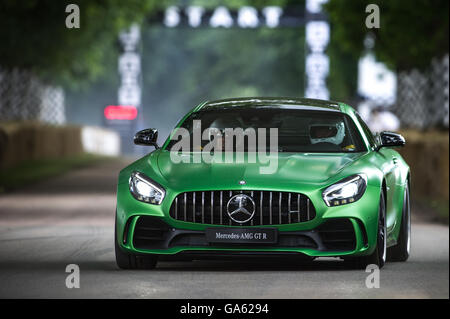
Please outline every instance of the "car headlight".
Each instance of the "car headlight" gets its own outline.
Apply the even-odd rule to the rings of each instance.
[[[323,198],[327,206],[337,206],[352,203],[360,199],[364,193],[366,189],[367,183],[367,177],[362,174],[357,174],[344,179],[330,186],[323,191]]]
[[[143,202],[160,205],[165,195],[165,190],[158,184],[143,174],[139,172],[133,172],[130,177],[129,184],[131,194],[138,200]]]

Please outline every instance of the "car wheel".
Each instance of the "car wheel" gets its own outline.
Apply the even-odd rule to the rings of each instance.
[[[121,249],[117,241],[117,229],[115,224],[114,240],[115,246],[115,251],[116,263],[119,268],[124,269],[155,269],[157,262],[157,256],[144,256],[132,254],[126,252]]]
[[[344,259],[347,263],[360,269],[365,269],[368,265],[373,264],[377,265],[381,269],[384,265],[386,261],[387,252],[386,239],[387,232],[386,219],[386,212],[385,197],[383,192],[381,192],[379,206],[378,222],[377,235],[377,245],[374,251],[371,255],[360,257]]]
[[[403,205],[402,214],[401,226],[399,235],[397,243],[395,246],[388,249],[388,260],[390,261],[405,262],[409,257],[410,252],[411,230],[411,223],[410,200],[410,196],[409,187],[408,184],[405,188]]]

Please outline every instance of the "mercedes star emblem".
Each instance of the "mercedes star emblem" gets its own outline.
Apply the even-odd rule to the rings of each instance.
[[[256,207],[255,203],[251,197],[244,194],[237,194],[230,198],[227,204],[227,212],[230,218],[234,221],[241,224],[245,223],[252,219],[255,213],[255,207]]]

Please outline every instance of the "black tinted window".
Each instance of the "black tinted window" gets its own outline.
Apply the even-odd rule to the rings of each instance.
[[[222,109],[202,111],[191,114],[181,126],[189,131],[192,137],[194,120],[200,120],[202,131],[208,128],[215,128],[225,133],[226,128],[241,128],[245,130],[252,127],[257,133],[259,128],[265,128],[268,136],[270,128],[278,128],[278,144],[280,152],[358,152],[365,151],[364,145],[351,118],[343,113],[331,111],[318,111],[276,108],[232,108],[228,109]],[[176,141],[171,141],[168,146],[169,151]],[[210,141],[202,141],[204,145]]]

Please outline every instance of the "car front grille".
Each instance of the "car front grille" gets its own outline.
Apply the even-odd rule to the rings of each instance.
[[[219,225],[249,226],[268,225],[274,225],[300,223],[312,220],[316,214],[314,206],[306,195],[298,193],[265,191],[250,191],[236,190],[228,191],[205,191],[187,192],[179,194],[172,203],[170,210],[170,216],[177,220],[195,223]],[[244,194],[252,198],[254,203],[254,214],[252,218],[244,223],[239,223],[231,219],[228,213],[227,208],[228,203],[232,197],[239,194]]]

